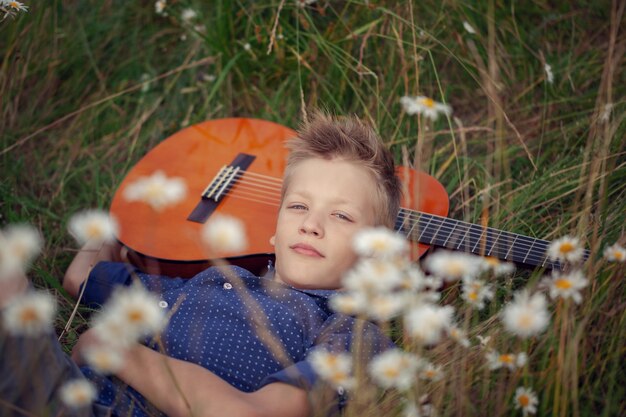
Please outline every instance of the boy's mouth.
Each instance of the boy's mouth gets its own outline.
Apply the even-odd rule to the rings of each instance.
[[[299,254],[312,257],[316,257],[323,258],[324,256],[312,246],[302,243],[293,244],[290,248]]]

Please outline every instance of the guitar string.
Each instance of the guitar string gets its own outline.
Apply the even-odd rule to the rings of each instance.
[[[514,247],[509,249],[506,253],[501,250],[496,246],[490,255],[502,259],[508,259],[508,255],[512,253],[511,260],[515,262],[515,258],[523,258],[527,263],[537,265],[544,265],[546,264],[554,266],[559,264],[557,262],[553,262],[542,256],[536,256],[523,251],[521,252]],[[235,193],[237,194],[231,194],[231,197],[263,204],[270,206],[277,207],[280,205],[276,202],[261,201],[253,194]],[[421,243],[427,244],[428,240],[430,240],[429,244],[443,247],[449,249],[451,246],[441,245],[436,241],[437,233],[432,234],[428,232],[428,229],[424,229],[420,238],[425,238]],[[476,250],[464,250],[464,252],[476,253]],[[458,249],[464,245],[460,244],[456,248]],[[410,232],[405,235],[412,235]],[[482,256],[480,253],[477,254]]]
[[[454,242],[458,241],[459,235],[453,235],[454,228],[458,225],[465,226],[465,231],[464,236],[469,234],[470,239],[478,235],[478,239],[482,239],[482,235],[487,231],[487,240],[489,239],[489,235],[498,232],[498,240],[503,233],[507,239],[515,238],[514,242],[520,241],[518,248],[527,247],[529,252],[535,246],[537,249],[542,251],[548,248],[549,242],[541,239],[533,238],[511,232],[504,231],[489,227],[484,229],[480,226],[465,222],[435,215],[428,213],[421,213],[414,211],[410,211],[408,215],[403,213],[402,220],[410,219],[414,222],[418,222],[423,216],[432,217],[441,223],[438,225],[443,227],[442,231],[447,232],[450,226],[445,223],[452,223],[453,227],[446,241],[455,236]],[[241,184],[255,184],[253,180],[241,180],[234,185]],[[283,182],[274,178],[265,176],[261,174],[254,174],[259,177],[273,179],[278,184]],[[480,232],[472,230],[472,226],[481,227]],[[432,234],[431,240],[436,239],[436,234]],[[234,177],[242,178],[243,173]],[[402,210],[409,211],[406,209],[402,209]],[[265,188],[272,188],[265,186]]]
[[[522,251],[514,246],[509,247],[506,251],[501,250],[494,242],[489,253],[487,255],[506,260],[515,261],[521,259],[526,263],[537,265],[559,265],[558,261],[552,261],[543,256],[532,252]],[[438,243],[437,238],[438,232],[431,233],[425,228],[420,235],[421,243],[426,243],[450,249],[452,246]],[[232,197],[276,207],[280,205],[276,202],[261,201],[253,194],[248,194],[238,193],[232,195]],[[461,243],[455,248],[458,250],[464,246],[464,252],[477,254],[482,256],[485,254],[477,253],[475,249],[476,245],[471,250]],[[403,232],[407,235],[415,234],[417,232]],[[465,233],[461,239],[465,239]],[[489,247],[489,241],[485,246]],[[455,236],[460,238],[460,234]],[[418,224],[415,222],[414,227]],[[540,249],[538,247],[535,252]],[[470,245],[472,243],[470,239]],[[501,249],[507,249],[506,247]]]
[[[515,233],[501,230],[489,227],[483,229],[482,226],[478,226],[471,223],[461,221],[428,213],[421,213],[417,211],[402,208],[398,216],[402,216],[402,221],[408,218],[414,222],[418,222],[423,217],[432,217],[446,226],[441,230],[444,232],[448,231],[450,226],[445,223],[453,223],[453,228],[460,224],[466,229],[460,231],[465,235],[469,233],[470,238],[478,236],[480,239],[486,229],[488,237],[497,231],[500,237],[503,233],[507,239],[514,238],[520,241],[520,247],[535,246],[540,250],[547,249],[549,242],[542,239],[534,238],[529,237]],[[234,184],[233,188],[240,184],[254,184],[254,181],[246,180],[241,180]],[[480,232],[472,230],[472,226],[481,227]],[[451,231],[448,237],[448,240],[454,236]],[[458,233],[456,237],[458,240]],[[408,212],[408,214],[402,212]],[[266,186],[265,188],[270,188]]]
[[[473,243],[472,238],[476,239],[476,244],[469,252],[475,253],[478,242],[486,240],[481,249],[489,248],[488,256],[493,255],[502,259],[508,259],[510,254],[512,259],[516,257],[542,264],[548,263],[555,264],[545,257],[543,249],[547,246],[547,241],[537,239],[529,246],[523,241],[517,244],[518,238],[527,239],[534,239],[513,233],[491,228],[481,229],[481,233],[472,229],[472,226],[482,227],[475,225],[425,213],[415,215],[403,208],[397,217],[404,223],[409,218],[413,225],[409,231],[404,233],[409,236],[416,234],[415,227],[422,231],[419,237],[430,240],[430,244],[451,248],[458,242],[457,249],[461,248],[469,236],[469,245]],[[279,200],[261,200],[259,194],[237,190],[241,188],[251,189],[247,187],[239,187],[235,184],[229,195],[251,201],[259,202],[275,207],[279,207]],[[433,226],[439,226],[437,232],[431,233],[428,228],[419,229],[419,223],[422,217],[435,219]],[[500,247],[509,243],[503,240],[499,247],[497,243],[502,235],[508,240],[517,235],[511,246]],[[444,244],[438,242],[440,232],[449,232]],[[459,227],[458,232],[454,230],[458,224],[464,225],[465,229]],[[455,223],[451,230],[447,222]],[[535,245],[535,253],[530,252]],[[483,238],[486,229],[488,235]],[[446,245],[449,240],[452,245]],[[493,233],[497,231],[497,236]],[[540,251],[540,255],[535,254]]]
[[[514,238],[513,243],[509,248],[505,256],[505,260],[510,253],[514,258],[517,250],[517,255],[521,257],[519,250],[525,250],[524,260],[531,257],[536,258],[535,254],[531,254],[531,250],[535,247],[535,252],[539,251],[544,255],[550,242],[542,239],[528,237],[526,236],[489,227],[485,228],[470,223],[452,219],[427,213],[422,213],[410,210],[408,215],[402,214],[403,223],[408,217],[414,223],[409,233],[413,233],[413,230],[422,217],[428,217],[436,219],[439,223],[439,228],[446,232],[449,227],[447,223],[452,223],[453,227],[446,239],[446,242],[454,236],[451,242],[457,242],[460,235],[454,232],[457,225],[466,227],[460,242],[463,242],[468,234],[471,242],[472,237],[478,241],[482,240],[486,230],[485,244],[481,245],[484,249],[489,243],[490,233],[498,232],[498,234],[493,241],[489,253],[493,252],[501,255],[500,250],[496,245],[497,242],[503,234],[506,239]],[[238,179],[244,176],[256,177],[254,180],[250,179],[247,183],[256,182],[262,182],[273,184],[272,186],[264,185],[257,185],[269,189],[280,189],[282,186],[282,179],[248,171],[242,171],[232,177]],[[430,237],[432,244],[436,244],[437,233],[433,233]],[[538,255],[543,264],[551,261],[545,256]],[[589,256],[590,252],[588,250],[584,250],[585,259]],[[472,229],[472,226],[479,227],[480,234]],[[236,184],[245,181],[240,179]],[[421,233],[423,234],[428,231],[425,230]],[[476,247],[476,244],[472,250],[472,253]],[[519,239],[520,243],[516,244]],[[461,243],[457,248],[463,244]]]
[[[500,249],[496,244],[500,237],[504,234],[505,241],[513,238],[513,242],[504,255],[504,259],[507,259],[510,253],[512,258],[524,256],[524,260],[531,258],[540,260],[542,264],[549,263],[558,263],[547,258],[547,248],[551,242],[538,238],[534,238],[511,232],[501,230],[489,227],[486,228],[470,223],[439,216],[428,213],[422,213],[406,209],[402,209],[400,213],[403,221],[408,218],[414,223],[407,235],[415,232],[413,230],[422,218],[422,217],[439,220],[439,226],[438,230],[445,232],[450,228],[449,223],[453,224],[452,229],[442,247],[452,247],[445,244],[449,240],[455,243],[461,238],[461,242],[457,247],[457,249],[461,247],[466,237],[470,237],[470,245],[472,237],[478,241],[485,240],[485,242],[482,246],[484,250],[489,244],[489,237],[493,238],[493,233],[498,232],[489,249],[488,255],[492,253],[499,255],[503,255]],[[273,183],[282,187],[282,179],[248,171],[244,171],[237,174],[234,178],[240,178],[246,175],[258,178],[266,182]],[[437,244],[436,240],[438,232],[428,236],[428,230],[424,230],[420,236],[424,235],[431,240],[432,244]],[[589,258],[590,252],[584,249],[584,258]],[[454,232],[457,225],[461,226],[459,233]],[[472,230],[472,227],[479,227],[480,232]],[[474,253],[477,243],[471,251]],[[408,214],[402,214],[403,210],[408,212]],[[487,231],[485,238],[483,240],[483,234]],[[537,256],[536,252],[541,252]],[[534,253],[531,253],[534,247]],[[465,230],[463,233],[463,226]]]

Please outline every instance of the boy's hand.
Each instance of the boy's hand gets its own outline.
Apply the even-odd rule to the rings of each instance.
[[[84,350],[92,346],[97,345],[102,343],[95,330],[96,329],[91,328],[80,335],[78,340],[72,351],[71,358],[78,366],[86,364],[83,354]]]

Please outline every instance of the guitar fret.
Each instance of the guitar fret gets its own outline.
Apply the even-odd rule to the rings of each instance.
[[[535,241],[533,241],[530,247],[527,252],[525,258],[524,256],[523,262],[525,263],[535,243]]]
[[[516,235],[514,240],[512,244],[509,247],[509,249],[506,254],[504,258],[506,260],[508,260],[508,257],[515,244],[516,240],[517,242],[518,235]]]
[[[426,231],[429,225],[432,220],[433,216],[429,216],[429,217],[428,221],[424,227],[423,228],[420,224],[420,228],[422,228],[422,231],[417,240],[420,242],[422,241],[422,237],[423,235]],[[421,215],[420,218],[419,220],[421,220]]]
[[[468,234],[471,229],[471,224],[470,227],[467,227],[466,231],[462,238],[461,238],[457,247],[456,248],[457,250],[463,245]]]
[[[496,244],[502,233],[502,230],[500,230],[498,235],[491,246],[488,253],[487,252],[487,256],[490,256]]]
[[[435,239],[439,238],[438,237],[439,232],[444,224],[444,221],[442,220],[437,228],[438,229],[434,232],[430,242],[431,244],[435,244]],[[442,246],[444,245],[440,245],[438,246]]]
[[[442,246],[446,246],[448,241],[452,235],[455,229],[457,224],[455,223],[450,232],[448,236],[445,241],[444,241]]]
[[[476,247],[479,243],[480,242],[485,231],[485,229],[483,228],[480,235],[477,240],[474,246],[471,251],[473,253],[475,253]]]

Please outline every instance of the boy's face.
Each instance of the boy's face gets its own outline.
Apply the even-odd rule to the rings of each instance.
[[[352,239],[354,234],[363,227],[373,226],[375,222],[376,187],[373,177],[367,169],[354,163],[340,159],[327,160],[314,158],[302,161],[293,169],[285,195],[279,212],[276,233],[270,242],[275,246],[276,258],[275,279],[286,284],[299,288],[320,289],[335,289],[341,286],[341,277],[355,262],[356,256],[352,248]]]

